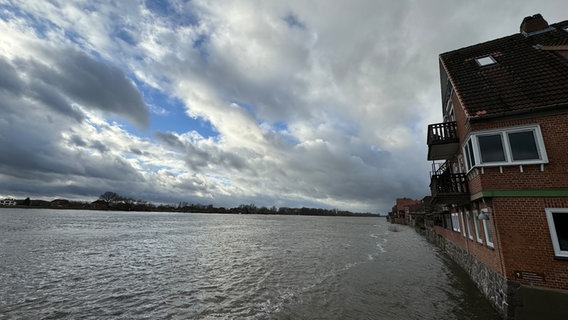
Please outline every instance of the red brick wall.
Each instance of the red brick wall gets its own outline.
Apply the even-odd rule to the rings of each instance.
[[[401,212],[399,211],[405,212],[409,207],[422,203],[422,201],[421,200],[417,200],[406,198],[397,198],[395,208],[396,206],[397,211]]]
[[[466,136],[469,132],[469,128],[465,126],[467,125],[466,121],[467,117],[461,103],[454,92],[452,95],[452,100],[454,107],[454,114],[456,119],[458,136],[460,141],[460,147],[462,146]],[[460,152],[461,154],[461,149]]]
[[[497,237],[499,241],[505,264],[506,277],[528,285],[546,286],[551,288],[568,289],[568,260],[562,260],[555,258],[552,243],[545,212],[545,208],[568,208],[568,198],[493,198],[492,203],[495,222],[499,234],[493,238],[497,249]],[[544,275],[545,283],[533,282],[519,278],[517,272],[529,272]]]
[[[501,246],[499,246],[498,239],[495,235],[495,231],[493,227],[488,231],[492,233],[493,237],[494,248],[487,245],[484,230],[484,224],[479,220],[479,233],[482,243],[478,242],[475,230],[474,211],[467,208],[463,208],[463,211],[470,210],[470,219],[472,239],[467,236],[467,251],[480,261],[496,272],[503,274],[504,272],[503,264],[501,261],[501,251],[500,253]],[[475,207],[485,208],[485,205],[481,203],[476,203]],[[467,224],[467,217],[464,212],[464,223]]]
[[[440,235],[453,242],[455,245],[464,250],[466,250],[466,243],[462,233],[458,232],[438,226],[435,226],[435,232]]]

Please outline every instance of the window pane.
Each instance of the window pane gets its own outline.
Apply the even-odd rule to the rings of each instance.
[[[452,227],[453,231],[460,232],[460,227],[458,213],[452,213],[451,215],[452,223]]]
[[[513,160],[529,160],[540,159],[533,131],[527,131],[523,132],[508,133],[508,136],[511,148]]]
[[[478,136],[478,140],[482,161],[483,163],[490,162],[501,162],[505,161],[505,156],[503,148],[502,139],[500,134],[496,135],[482,135]]]
[[[568,251],[568,214],[566,213],[556,212],[552,214],[557,235],[560,249],[564,251]]]
[[[473,238],[471,228],[471,216],[469,211],[466,211],[466,215],[465,220],[466,218],[466,224],[468,237],[472,239]]]
[[[485,232],[486,244],[491,247],[493,247],[494,246],[493,241],[493,237],[491,231],[489,220],[483,220],[484,232]]]
[[[466,164],[468,170],[472,168],[475,164],[475,160],[472,146],[472,142],[471,139],[467,142],[465,150]]]
[[[476,236],[477,241],[481,243],[482,239],[481,241],[480,229],[479,216],[477,212],[475,210],[474,213],[474,224]]]
[[[490,225],[488,221],[486,220],[484,220],[484,227],[486,231],[487,235],[487,239],[489,243],[493,243],[493,237],[492,233],[490,229]]]

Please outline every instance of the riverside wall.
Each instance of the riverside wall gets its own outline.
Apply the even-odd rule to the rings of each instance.
[[[498,273],[489,268],[466,251],[457,246],[452,242],[430,229],[426,229],[417,231],[440,248],[467,273],[477,286],[480,291],[497,311],[502,318],[508,320],[550,319],[568,319],[568,295],[566,291],[521,285],[519,282],[508,280]]]
[[[508,302],[508,297],[513,296],[515,292],[509,292],[512,288],[514,291],[514,285],[509,284],[501,275],[495,272],[476,259],[466,251],[460,248],[450,241],[432,230],[427,229],[421,232],[430,242],[435,244],[440,248],[467,273],[477,286],[480,291],[497,311],[503,319],[510,319],[509,314],[511,313],[510,302]]]

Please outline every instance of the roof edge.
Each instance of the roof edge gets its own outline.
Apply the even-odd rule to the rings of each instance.
[[[520,116],[530,114],[534,114],[535,112],[542,113],[557,113],[553,111],[564,109],[561,113],[568,113],[568,103],[557,104],[520,110],[488,114],[481,115],[469,116],[467,118],[469,122],[482,122],[486,120],[493,120],[497,118],[504,118],[512,116]]]

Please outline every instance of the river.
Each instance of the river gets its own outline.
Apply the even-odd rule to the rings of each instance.
[[[240,215],[17,209],[2,208],[0,214],[0,319],[305,319],[499,319],[463,271],[440,251],[409,227],[399,226],[394,230],[383,218]]]

